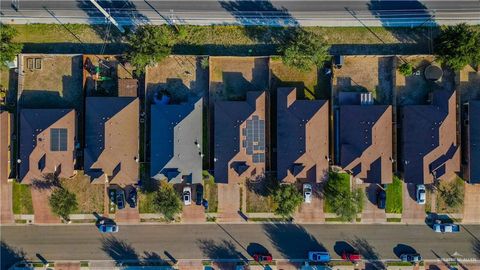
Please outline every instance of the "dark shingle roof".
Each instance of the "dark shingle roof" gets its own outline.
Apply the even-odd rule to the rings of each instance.
[[[296,88],[277,88],[277,177],[279,181],[294,182],[298,178],[307,179],[311,181],[318,182],[325,178],[328,173],[329,162],[328,161],[329,152],[328,143],[329,126],[328,101],[324,100],[297,100]]]
[[[402,110],[402,163],[405,182],[421,184],[426,183],[431,183],[434,179],[434,173],[437,178],[448,178],[459,171],[460,162],[459,155],[459,148],[456,142],[456,97],[454,91],[438,90],[433,93],[432,105],[412,105],[404,106]]]
[[[203,100],[198,98],[191,98],[188,102],[180,104],[174,104],[164,105],[156,103],[151,106],[151,176],[159,180],[166,178],[172,183],[180,183],[184,180],[191,183],[202,183],[202,118]]]
[[[480,183],[480,101],[470,101],[469,104],[469,150],[468,148],[469,156],[469,181],[472,183]]]

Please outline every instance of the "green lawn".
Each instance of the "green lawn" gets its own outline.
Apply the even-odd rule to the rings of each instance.
[[[208,213],[216,213],[218,210],[218,191],[217,186],[214,181],[214,177],[207,171],[203,171],[204,185],[204,197],[208,202],[208,209],[205,211]]]
[[[350,188],[350,175],[346,173],[335,173],[331,172],[329,175],[329,180],[327,181],[335,181],[338,189],[341,191],[348,191]],[[334,213],[333,208],[332,210],[331,204],[328,198],[328,196],[325,196],[324,207],[324,212],[327,213]]]
[[[33,214],[33,210],[32,199],[30,190],[30,186],[17,183],[18,182],[13,182],[12,190],[13,202],[13,213],[16,214]]]
[[[403,198],[402,191],[402,181],[396,176],[394,176],[392,184],[388,184],[388,186],[386,192],[387,197],[386,202],[386,213],[402,213],[403,206],[402,199]]]

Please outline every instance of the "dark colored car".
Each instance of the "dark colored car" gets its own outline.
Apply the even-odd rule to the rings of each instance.
[[[385,209],[386,205],[386,191],[382,189],[379,189],[377,193],[377,205],[379,209]]]
[[[196,204],[198,205],[202,205],[203,197],[203,186],[201,184],[197,184],[196,187]]]
[[[264,254],[260,253],[257,253],[253,255],[254,260],[257,262],[272,262],[273,259],[271,254],[265,253]]]
[[[341,257],[342,257],[343,260],[350,261],[354,263],[360,261],[361,259],[361,255],[357,252],[343,252]]]
[[[137,190],[134,188],[132,188],[129,193],[128,196],[127,201],[129,205],[131,208],[135,208],[137,204]]]
[[[122,209],[125,208],[125,193],[123,189],[118,189],[117,192],[117,199],[116,197],[117,207],[118,209]]]

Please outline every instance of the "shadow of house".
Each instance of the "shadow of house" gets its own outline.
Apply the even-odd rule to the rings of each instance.
[[[311,234],[302,226],[295,224],[264,224],[263,229],[273,246],[281,255],[284,259],[301,258],[310,251],[327,251],[325,247]],[[295,245],[291,243],[303,243],[300,245]]]
[[[339,165],[354,177],[368,183],[391,183],[393,175],[392,166],[392,154],[393,150],[392,139],[392,107],[389,105],[374,105],[364,101],[362,98],[371,96],[367,94],[340,92],[339,113],[339,125],[336,131],[339,139],[337,148],[339,148]]]
[[[248,0],[246,1],[219,1],[220,5],[235,18],[240,25],[245,26],[243,28],[247,36],[258,42],[267,43],[273,43],[280,44],[290,37],[292,31],[287,31],[287,29],[282,27],[298,27],[299,24],[295,18],[290,14],[286,8],[282,7],[275,7],[271,1],[258,1]],[[277,28],[279,29],[271,28],[273,26],[279,27]]]
[[[265,168],[265,159],[266,151],[265,142],[266,92],[262,91],[249,91],[247,95],[246,101],[216,101],[214,111],[214,175],[216,183],[234,183],[245,180],[246,178],[257,177],[264,174]],[[231,164],[244,164],[239,167]]]
[[[151,105],[151,156],[150,173],[151,177],[157,180],[167,179],[171,183],[187,183],[194,184],[202,182],[202,129],[203,99],[201,98],[192,96],[187,103],[175,104],[166,104],[156,103]]]
[[[19,166],[18,177],[23,184],[30,184],[35,180],[39,180],[44,179],[44,175],[49,174],[55,174],[59,177],[66,178],[73,176],[74,172],[75,154],[74,156],[76,125],[76,114],[74,109],[22,109],[19,114],[21,131],[19,142],[19,156],[20,162]]]
[[[8,269],[16,263],[19,262],[24,261],[26,258],[26,253],[23,251],[12,247],[3,241],[1,241],[0,244],[0,256],[2,259],[0,262],[1,269]]]
[[[431,42],[432,32],[438,32],[438,26],[435,21],[435,11],[430,9],[421,2],[416,0],[412,1],[391,1],[371,0],[367,5],[372,15],[380,21],[383,27],[386,27],[401,43],[420,43]],[[406,27],[414,28],[412,27],[424,27],[415,31],[406,32],[402,29]]]
[[[86,97],[85,137],[84,162],[85,174],[91,177],[93,182],[104,183],[107,179],[111,184],[128,185],[137,183],[138,179],[138,158],[139,144],[138,140],[139,120],[139,99],[132,97]]]
[[[297,92],[295,88],[277,88],[277,155],[282,158],[277,158],[277,179],[281,182],[286,182],[293,183],[297,180],[306,180],[310,182],[321,182],[328,175],[329,165],[329,128],[328,101],[324,100],[297,100]]]
[[[480,183],[480,166],[477,164],[480,164],[480,101],[470,101],[468,107],[468,117],[467,138],[468,136],[467,145],[467,176],[468,176],[467,180],[471,183]]]
[[[457,136],[456,127],[457,123],[456,110],[456,91],[438,90],[432,93],[432,102],[428,105],[410,105],[402,107],[400,117],[402,121],[401,127],[402,167],[405,183],[428,184],[438,179],[444,178],[448,179],[452,177],[460,171],[460,149],[457,143]]]

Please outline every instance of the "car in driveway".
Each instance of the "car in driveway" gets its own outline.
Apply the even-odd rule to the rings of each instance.
[[[273,259],[271,254],[267,253],[256,253],[252,256],[255,261],[261,263],[265,263],[272,262]]]
[[[411,254],[402,254],[400,257],[401,261],[404,262],[417,263],[422,261],[422,257],[417,253],[413,253]]]
[[[199,184],[197,184],[196,187],[196,205],[202,205],[203,199],[203,185]]]
[[[192,194],[192,190],[190,186],[186,186],[183,188],[183,192],[182,195],[183,201],[185,205],[191,205],[191,203],[192,197],[191,199]]]
[[[376,200],[377,202],[377,207],[380,209],[385,209],[386,205],[386,191],[383,189],[379,188],[377,192],[377,196]]]
[[[344,260],[349,261],[353,263],[355,263],[361,260],[361,255],[357,252],[356,251],[350,252],[345,252],[345,250],[342,254],[341,258]]]
[[[116,201],[117,207],[118,209],[122,209],[125,208],[125,193],[123,189],[119,189],[117,190]]]
[[[312,185],[309,183],[304,183],[303,186],[303,192],[304,202],[307,203],[311,203],[312,199]]]
[[[325,251],[311,251],[309,252],[308,253],[308,260],[312,262],[327,263],[331,261],[331,257],[329,253]]]
[[[418,204],[425,204],[426,200],[426,192],[425,185],[417,185],[416,188],[416,200]]]
[[[133,188],[129,191],[128,195],[127,200],[128,203],[131,208],[135,208],[137,204],[137,190],[134,188]]]

